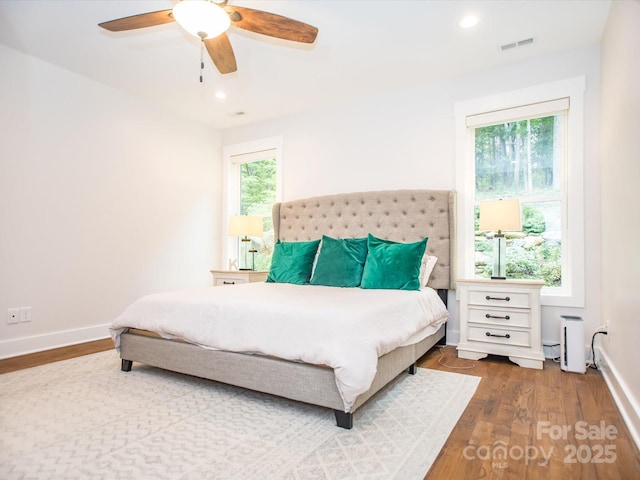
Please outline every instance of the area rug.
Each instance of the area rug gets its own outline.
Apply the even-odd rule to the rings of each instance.
[[[417,375],[403,374],[356,412],[352,431],[338,428],[331,410],[136,364],[131,372],[120,372],[120,360],[114,350],[0,375],[0,478],[7,480],[27,478],[46,479],[283,479],[423,479],[480,382],[478,377],[418,368]]]

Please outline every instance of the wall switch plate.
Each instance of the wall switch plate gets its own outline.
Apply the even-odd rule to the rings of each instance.
[[[19,323],[20,319],[20,309],[18,308],[9,308],[8,310],[7,323],[10,324],[15,324]]]
[[[19,319],[20,323],[31,322],[32,318],[32,307],[21,307],[19,310]]]

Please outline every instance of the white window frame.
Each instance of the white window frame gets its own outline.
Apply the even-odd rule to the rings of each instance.
[[[228,267],[231,259],[238,257],[238,240],[228,237],[228,228],[230,216],[239,214],[240,190],[240,165],[247,162],[263,160],[267,157],[275,156],[276,162],[276,202],[282,201],[282,164],[283,136],[275,136],[242,143],[223,146],[223,175],[224,183],[221,221],[223,225],[221,229],[223,250],[222,254],[224,265]],[[264,152],[269,152],[266,156]]]
[[[573,78],[456,103],[454,105],[456,140],[457,237],[457,278],[474,278],[474,213],[475,191],[475,152],[473,146],[473,131],[467,127],[467,117],[539,103],[567,97],[570,104],[567,122],[567,162],[563,177],[564,188],[562,240],[566,247],[566,263],[563,267],[562,287],[546,287],[542,289],[541,301],[542,305],[570,307],[584,307],[585,291],[584,266],[585,262],[584,203],[584,93],[587,79],[583,76]]]

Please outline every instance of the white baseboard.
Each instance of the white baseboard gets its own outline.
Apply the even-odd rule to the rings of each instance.
[[[447,330],[446,335],[446,344],[449,345],[457,346],[459,342],[460,338],[460,332],[459,330],[455,330],[451,329],[453,330]]]
[[[56,332],[33,336],[0,341],[0,359],[8,358],[52,349],[107,338],[110,336],[109,329],[109,324],[103,324],[90,327]]]
[[[596,346],[598,366],[602,373],[606,383],[637,447],[640,449],[640,406],[625,382],[619,375],[617,370],[610,360],[605,351]]]

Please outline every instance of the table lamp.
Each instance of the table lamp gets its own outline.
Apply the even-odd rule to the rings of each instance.
[[[494,238],[492,279],[506,279],[506,240],[503,231],[521,231],[521,220],[520,203],[518,199],[510,199],[502,200],[482,201],[480,203],[479,231],[497,231]]]
[[[244,263],[241,263],[239,270],[255,270],[255,254],[257,250],[249,248],[250,237],[259,237],[263,235],[263,217],[243,215],[230,216],[229,224],[228,235],[241,237],[241,249],[244,259]],[[252,262],[251,267],[248,266],[248,253],[252,253]]]

